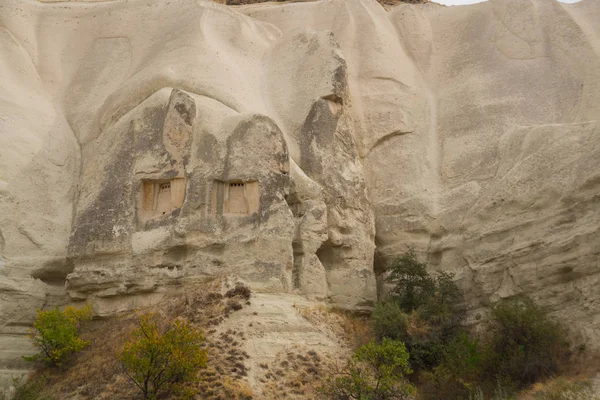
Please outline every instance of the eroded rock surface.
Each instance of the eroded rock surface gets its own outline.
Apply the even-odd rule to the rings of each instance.
[[[551,0],[495,0],[466,7],[403,4],[385,9],[375,0],[338,0],[231,7],[206,1],[152,2],[148,0],[43,4],[33,0],[7,0],[0,5],[0,369],[7,375],[26,367],[19,357],[30,350],[25,334],[38,308],[74,302],[91,302],[97,315],[106,316],[153,304],[185,290],[186,286],[233,273],[272,302],[276,293],[299,295],[349,309],[368,308],[377,299],[377,280],[389,260],[413,246],[433,268],[455,271],[471,307],[470,321],[474,323],[491,302],[523,292],[552,309],[591,350],[600,348],[600,122],[600,4],[593,0],[567,5]]]

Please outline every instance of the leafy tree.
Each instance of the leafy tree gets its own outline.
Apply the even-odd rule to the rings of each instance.
[[[193,379],[196,371],[206,365],[207,359],[207,351],[202,347],[205,340],[202,331],[193,327],[186,321],[178,319],[168,324],[161,324],[157,316],[150,314],[139,315],[137,330],[133,331],[119,358],[127,375],[134,384],[142,391],[144,399],[155,399],[162,392],[170,393],[173,389],[182,389],[186,383]]]
[[[431,277],[427,271],[427,264],[419,262],[413,250],[410,248],[409,252],[398,259],[391,265],[388,281],[394,284],[390,294],[405,312],[411,312],[425,305],[433,296],[435,292],[435,280]]]
[[[402,342],[384,338],[381,344],[371,342],[359,348],[344,370],[330,379],[322,389],[322,393],[332,400],[347,400],[351,399],[362,400],[401,400],[409,398],[415,392],[415,388],[405,380],[405,375],[412,373],[408,365],[409,354]]]
[[[460,330],[460,323],[464,316],[464,311],[462,294],[453,280],[454,274],[440,271],[435,277],[430,275],[426,264],[419,262],[412,248],[408,253],[396,260],[390,267],[390,273],[387,279],[393,285],[388,299],[378,304],[373,313],[374,329],[379,338],[385,337],[404,341],[410,354],[410,364],[415,371],[430,369],[440,364],[443,359],[444,348]]]
[[[454,274],[442,271],[435,277],[434,284],[434,295],[428,298],[420,311],[420,315],[429,322],[446,330],[455,331],[459,325],[464,316],[465,312],[463,305],[463,297],[461,292],[454,281]]]
[[[90,319],[92,314],[91,307],[88,305],[82,309],[77,309],[73,307],[65,307],[63,312],[57,307],[53,310],[39,310],[33,326],[30,330],[29,337],[32,343],[42,351],[32,356],[22,357],[26,360],[31,361],[41,360],[55,366],[59,366],[69,359],[72,354],[81,350],[90,344],[79,336],[79,330],[81,322]]]
[[[436,277],[431,276],[427,270],[427,264],[418,261],[413,249],[410,249],[407,253],[395,261],[390,268],[390,273],[387,278],[388,282],[392,283],[393,287],[390,293],[390,299],[396,302],[404,312],[410,313],[416,310],[423,319],[437,326],[457,326],[464,315],[464,310],[462,306],[463,298],[461,292],[453,280],[454,274],[442,271],[438,273]]]

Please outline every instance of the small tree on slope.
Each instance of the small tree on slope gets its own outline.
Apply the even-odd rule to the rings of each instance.
[[[130,379],[142,392],[145,399],[155,399],[162,392],[170,393],[173,389],[179,389],[195,377],[197,370],[205,366],[207,361],[207,352],[202,346],[205,340],[201,330],[195,328],[186,321],[178,319],[162,327],[157,317],[153,314],[145,314],[139,316],[137,329],[132,332],[130,339],[126,344],[119,357],[126,374]]]

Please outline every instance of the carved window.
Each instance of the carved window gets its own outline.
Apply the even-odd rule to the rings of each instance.
[[[236,214],[248,214],[248,204],[247,195],[245,191],[245,183],[230,183],[227,198],[228,202],[227,203],[228,207],[225,213]]]
[[[142,182],[141,209],[139,215],[142,222],[164,216],[171,215],[172,211],[181,207],[185,196],[185,181],[182,177],[169,180],[146,180]]]
[[[260,198],[258,181],[249,181],[245,182],[237,181],[227,182],[215,181],[213,188],[213,214],[238,215],[249,215],[258,212]]]

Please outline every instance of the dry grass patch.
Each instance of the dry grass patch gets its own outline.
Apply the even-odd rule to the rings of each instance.
[[[264,376],[260,380],[263,385],[263,398],[276,400],[283,399],[313,399],[319,396],[318,388],[323,384],[323,379],[328,373],[336,362],[331,356],[325,355],[320,355],[314,350],[303,350],[298,348],[279,354],[273,362],[269,364],[262,364],[258,367],[264,369]]]
[[[322,398],[319,388],[323,386],[325,380],[333,370],[340,370],[346,363],[351,354],[352,350],[372,340],[373,334],[368,317],[337,309],[330,309],[323,305],[308,307],[294,305],[296,311],[313,326],[335,342],[343,345],[336,354],[320,353],[313,349],[297,346],[288,351],[278,354],[274,361],[257,365],[261,376],[259,380],[263,389],[261,398],[277,400],[282,399],[311,399]]]
[[[329,336],[344,343],[353,350],[370,342],[375,337],[370,319],[368,316],[334,308],[330,309],[322,305],[314,307],[296,307],[298,313],[308,320],[311,324],[322,327],[328,330]]]
[[[246,339],[245,335],[242,331],[229,329],[230,330],[216,334],[207,337],[208,359],[208,367],[199,372],[199,379],[197,387],[202,395],[200,398],[212,400],[243,399],[248,399],[252,398],[252,393],[246,381],[247,371],[245,361],[250,357],[243,349],[243,344]]]
[[[519,400],[600,400],[600,394],[596,393],[594,388],[589,380],[579,377],[560,377],[541,383],[536,383],[530,390],[526,391],[519,396]]]

